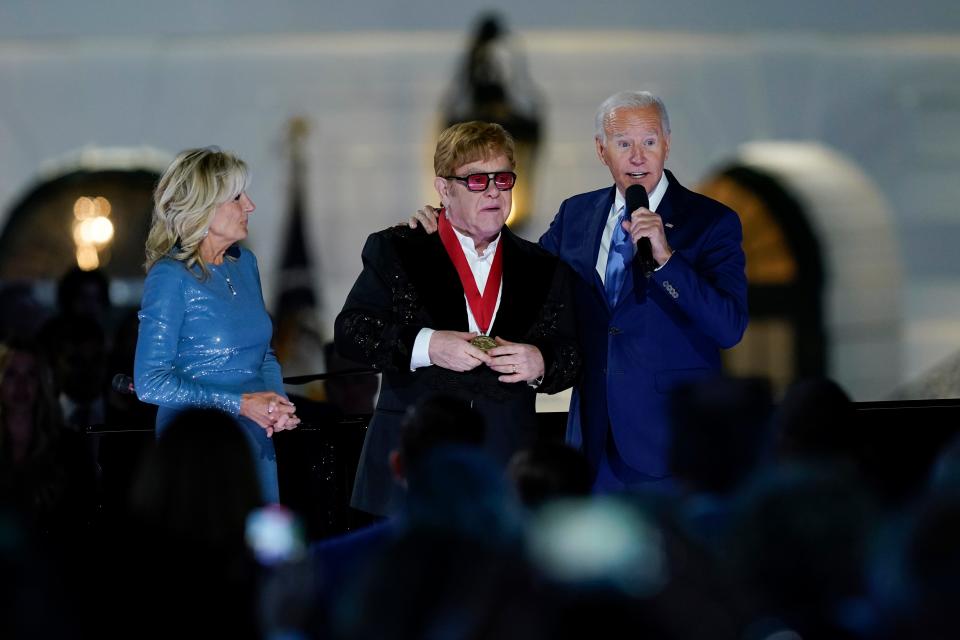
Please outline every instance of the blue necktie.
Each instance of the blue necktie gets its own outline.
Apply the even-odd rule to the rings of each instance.
[[[618,217],[612,236],[605,273],[605,287],[607,298],[611,307],[616,306],[619,293],[629,266],[634,254],[635,249],[630,237],[622,227],[625,211],[622,211]]]

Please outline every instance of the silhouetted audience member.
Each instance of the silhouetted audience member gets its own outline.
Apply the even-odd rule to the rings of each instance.
[[[156,446],[147,457],[132,490],[133,513],[147,526],[171,538],[210,547],[221,545],[242,546],[245,521],[247,513],[263,504],[249,449],[244,447],[241,433],[225,413],[214,410],[199,409],[185,411],[167,431],[158,438]]]
[[[853,460],[855,408],[847,393],[834,381],[824,378],[812,378],[798,381],[789,387],[775,414],[776,446],[779,458],[789,460],[819,460],[825,458]]]
[[[57,293],[57,307],[60,314],[72,317],[84,316],[93,319],[106,331],[109,327],[111,310],[110,289],[109,279],[105,272],[99,269],[85,270],[75,266],[66,272],[58,282]]]
[[[311,549],[312,560],[322,588],[318,600],[318,619],[313,624],[324,628],[327,623],[326,615],[331,602],[361,574],[373,558],[379,557],[384,548],[409,528],[440,520],[445,528],[474,527],[477,517],[483,522],[484,504],[479,500],[460,500],[462,496],[476,488],[473,479],[483,482],[489,480],[476,466],[482,464],[469,457],[463,459],[463,469],[454,469],[439,480],[433,477],[439,462],[424,462],[436,451],[449,451],[443,460],[455,455],[462,449],[480,448],[484,437],[484,419],[464,401],[450,396],[428,396],[409,408],[402,424],[400,447],[389,454],[389,465],[400,491],[405,492],[404,509],[396,516],[338,537],[316,543]],[[490,521],[482,526],[495,526]]]
[[[955,437],[937,455],[930,473],[929,484],[930,490],[936,492],[947,492],[954,491],[960,493],[960,437]]]
[[[0,286],[0,341],[19,340],[29,340],[33,339],[49,315],[49,311],[35,298],[31,284],[27,282],[10,282]]]
[[[590,499],[554,501],[533,514],[528,545],[538,568],[555,589],[556,627],[550,637],[560,640],[611,636],[627,628],[629,636],[646,638],[742,640],[749,619],[748,606],[736,584],[718,569],[713,559],[674,525],[661,506],[661,496],[595,496]]]
[[[482,446],[485,435],[485,426],[483,417],[463,400],[451,396],[435,395],[423,399],[409,409],[402,425],[400,448],[389,452],[389,466],[400,486],[406,486],[408,478],[408,471],[417,467],[427,453],[443,445],[451,445]]]
[[[757,478],[740,496],[732,517],[727,543],[728,554],[736,575],[742,579],[764,617],[778,620],[804,638],[856,638],[870,622],[864,618],[865,578],[868,543],[876,523],[877,513],[870,497],[857,476],[828,462],[820,465],[784,465]]]
[[[772,410],[772,398],[769,383],[764,378],[742,379],[719,376],[679,387],[672,395],[671,406],[672,439],[670,449],[670,467],[681,487],[689,492],[725,495],[737,489],[747,477],[757,469],[769,449],[769,421]]]
[[[104,330],[96,320],[88,316],[68,316],[61,313],[47,321],[40,331],[38,342],[42,344],[47,358],[53,370],[65,426],[75,431],[82,431],[92,425],[103,424],[106,416],[107,360],[107,348]]]
[[[519,503],[508,486],[501,467],[497,465],[489,454],[473,445],[442,445],[428,452],[414,465],[405,470],[408,492],[402,520],[408,529],[422,529],[445,531],[455,535],[482,537],[485,543],[508,545],[516,541],[520,533],[519,524],[522,517]]]
[[[29,343],[16,342],[0,346],[0,467],[0,495],[5,502],[16,507],[34,529],[56,547],[65,543],[72,552],[72,541],[81,541],[95,506],[95,486],[93,469],[81,436],[63,431],[60,409],[53,392],[52,376],[36,347]]]
[[[932,492],[903,514],[874,555],[874,594],[881,614],[881,633],[875,636],[884,640],[911,640],[918,637],[927,640],[944,640],[956,638],[960,622],[956,605],[960,600],[960,507],[960,491],[955,486]]]
[[[479,640],[537,640],[555,637],[538,587],[524,557],[515,550],[482,543],[480,531],[474,536],[466,536],[455,532],[418,529],[406,532],[390,543],[365,576],[358,594],[341,603],[334,638],[382,640],[412,640],[424,638],[469,638]]]
[[[156,442],[155,448],[148,454],[131,492],[132,531],[117,542],[125,543],[116,556],[116,578],[110,582],[119,605],[114,612],[129,614],[129,619],[113,620],[112,624],[133,623],[128,632],[131,637],[222,637],[257,638],[257,565],[245,542],[245,525],[249,513],[262,505],[260,487],[250,448],[240,428],[230,416],[214,410],[187,410],[178,415]]]
[[[393,480],[392,491],[394,495],[391,499],[404,508],[406,517],[410,516],[408,501],[412,495],[408,488],[411,470],[425,454],[442,445],[453,445],[480,446],[484,443],[486,428],[483,417],[463,400],[449,395],[438,394],[427,396],[408,409],[401,423],[400,440],[398,447],[389,451],[387,455],[387,466]],[[378,516],[368,522],[383,521]]]
[[[81,435],[62,430],[59,407],[52,389],[52,376],[39,352],[31,343],[14,342],[0,346],[0,505],[17,513],[25,526],[35,553],[42,556],[53,581],[64,598],[58,602],[71,608],[70,619],[79,618],[85,607],[74,598],[89,587],[83,560],[89,540],[96,503],[96,489],[94,471]],[[1,529],[0,537],[12,542],[13,529]]]
[[[409,408],[402,424],[400,448],[390,451],[388,463],[397,485],[397,491],[408,497],[408,476],[411,469],[415,469],[427,454],[437,448],[447,446],[479,447],[483,442],[485,427],[482,416],[460,399],[443,395],[434,395],[425,398]],[[396,519],[379,520],[376,525],[318,543],[314,550],[319,554],[318,559],[330,565],[324,568],[329,577],[347,573],[340,571],[339,566],[343,564],[351,565],[358,559],[351,555],[353,551],[364,549],[371,544],[378,544],[383,533],[396,528]]]
[[[425,455],[438,447],[460,445],[469,447],[482,446],[485,431],[484,418],[461,399],[444,395],[433,395],[424,398],[408,409],[403,421],[399,448],[391,451],[388,457],[388,464],[397,485],[396,489],[404,502],[408,496],[408,476],[411,468],[416,468]],[[318,561],[329,565],[322,570],[334,584],[347,572],[340,569],[342,565],[351,567],[369,546],[379,544],[384,533],[395,528],[397,519],[379,519],[371,526],[363,527],[347,534],[319,542],[313,549]]]
[[[744,379],[718,376],[679,387],[674,392],[670,402],[672,437],[669,453],[669,464],[681,494],[677,505],[680,522],[690,535],[716,552],[728,521],[730,498],[749,476],[755,472],[767,458],[770,448],[769,425],[772,408],[772,398],[769,383],[760,378]]]
[[[550,501],[561,498],[584,497],[590,495],[592,484],[592,474],[587,461],[581,452],[561,442],[541,441],[528,448],[518,451],[511,459],[507,468],[507,474],[522,504],[528,508],[535,509]]]
[[[107,394],[106,424],[122,428],[153,428],[156,416],[157,406],[139,401],[135,393],[129,390],[117,391],[111,384]],[[127,376],[132,380],[134,365],[134,360],[139,328],[138,310],[130,309],[122,315],[113,334],[112,345],[107,358],[107,378],[112,382],[114,375],[121,374]]]
[[[930,459],[922,459],[923,454],[903,449],[902,424],[888,411],[859,412],[847,393],[834,381],[824,378],[812,378],[795,382],[787,391],[775,414],[774,423],[777,457],[781,462],[824,463],[846,467],[848,472],[856,474],[884,508],[897,508],[905,506],[922,490],[929,469]]]
[[[520,509],[512,500],[501,468],[478,447],[438,446],[405,469],[409,491],[399,530],[369,563],[355,587],[339,603],[336,629],[339,637],[381,639],[449,637],[528,639],[551,637],[544,634],[546,617],[539,614],[538,591],[522,551]]]
[[[83,637],[76,615],[67,604],[67,597],[62,588],[57,570],[50,565],[49,558],[37,544],[28,527],[24,525],[21,518],[12,510],[0,505],[0,601],[0,638],[11,639],[39,639],[52,638],[68,640]]]
[[[37,339],[45,358],[53,372],[56,394],[63,420],[62,425],[64,429],[83,436],[91,426],[105,424],[107,412],[107,348],[104,330],[98,320],[86,315],[71,316],[60,314],[49,319],[40,330]],[[83,441],[99,482],[100,478],[100,440],[99,436],[87,435]]]

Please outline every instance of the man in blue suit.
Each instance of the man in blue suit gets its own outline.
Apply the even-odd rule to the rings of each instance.
[[[581,351],[584,359],[583,374],[572,396],[566,439],[583,450],[595,474],[594,489],[599,491],[671,489],[668,466],[669,426],[667,407],[670,392],[679,384],[709,376],[720,369],[720,349],[734,346],[741,338],[748,321],[745,268],[740,220],[736,213],[720,203],[684,188],[664,166],[670,150],[670,123],[663,100],[647,92],[621,92],[607,98],[597,110],[595,142],[598,157],[610,171],[615,185],[565,199],[540,244],[575,270],[575,305]],[[649,238],[656,269],[647,278],[634,256],[636,240]],[[626,188],[641,184],[648,195],[649,205],[624,213]],[[429,215],[416,217],[425,226],[433,226]]]
[[[581,446],[597,475],[595,486],[598,490],[638,489],[668,478],[667,456],[669,433],[667,402],[670,392],[680,383],[708,376],[720,369],[720,349],[734,346],[741,338],[748,321],[745,268],[740,220],[736,213],[718,202],[685,189],[664,166],[670,150],[670,121],[662,100],[647,92],[620,92],[607,99],[597,110],[595,140],[597,155],[613,176],[614,186],[565,199],[547,232],[539,239],[542,246],[557,255],[577,273],[575,306],[585,371],[571,401],[567,433],[568,442]],[[646,278],[633,256],[635,242],[643,237],[649,238],[656,269]],[[624,195],[629,185],[642,184],[648,195],[650,205],[624,214]],[[618,274],[612,261],[628,265],[626,274]],[[619,281],[616,290],[608,292],[607,281]],[[625,244],[623,258],[610,254]]]

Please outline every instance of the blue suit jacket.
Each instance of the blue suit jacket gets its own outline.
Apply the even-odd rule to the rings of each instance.
[[[615,196],[614,186],[565,199],[546,233],[539,239],[542,246],[559,257],[577,273],[574,287],[579,339],[585,366],[571,403],[566,440],[582,449],[595,470],[605,443],[608,425],[621,458],[636,471],[656,477],[668,476],[669,428],[667,406],[670,391],[681,383],[707,376],[720,369],[720,349],[734,346],[742,336],[748,321],[745,268],[740,219],[734,211],[711,199],[687,190],[667,171],[669,186],[657,212],[665,223],[666,237],[675,254],[647,280],[633,262],[633,276],[626,278],[615,309],[608,306],[603,284],[596,268],[602,232]]]

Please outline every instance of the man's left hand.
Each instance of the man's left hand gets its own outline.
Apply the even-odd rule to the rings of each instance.
[[[624,220],[623,227],[631,236],[635,244],[642,236],[650,239],[653,258],[658,265],[663,265],[669,258],[673,252],[666,240],[662,219],[659,215],[642,206],[633,212],[630,221]]]
[[[544,375],[545,367],[544,360],[538,348],[532,345],[511,342],[496,336],[495,341],[499,345],[486,352],[494,361],[487,366],[501,374],[498,380],[505,383],[528,382],[538,379]]]

